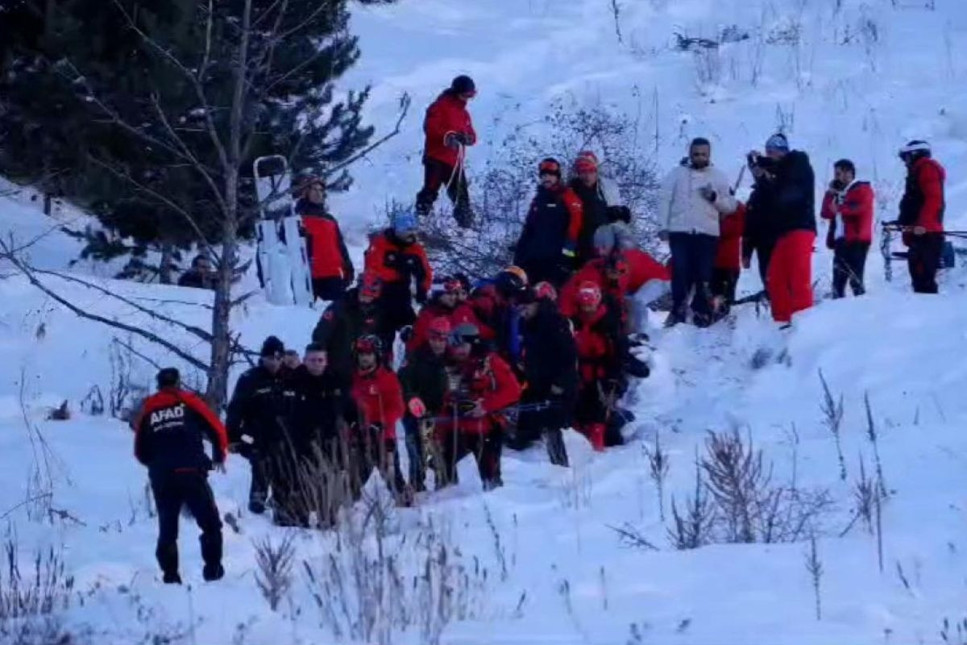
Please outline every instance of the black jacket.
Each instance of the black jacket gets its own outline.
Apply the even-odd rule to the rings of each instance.
[[[441,413],[448,387],[448,381],[445,356],[438,356],[433,353],[429,346],[423,345],[410,353],[405,362],[399,371],[399,378],[403,392],[404,402],[408,403],[413,397],[419,397],[425,405],[430,415],[437,415]]]
[[[610,222],[608,205],[600,189],[599,183],[592,187],[586,186],[578,177],[569,182],[569,187],[577,194],[583,204],[583,219],[578,244],[578,254],[579,264],[581,264],[594,256],[593,237],[597,228]]]
[[[530,274],[535,266],[547,263],[557,264],[561,262],[562,252],[569,243],[568,230],[572,216],[565,201],[566,188],[562,186],[550,190],[541,185],[531,203],[527,217],[515,250],[514,264],[522,268]]]
[[[178,281],[177,286],[204,289],[214,289],[214,274],[205,274],[193,269],[189,269],[180,276]]]
[[[815,176],[808,157],[803,151],[793,150],[777,162],[775,169],[774,189],[776,227],[780,236],[795,230],[804,230],[816,232],[815,201]]]
[[[578,386],[577,353],[575,341],[569,322],[550,301],[541,301],[536,317],[522,323],[524,376],[528,386],[529,396],[544,399],[548,397],[552,386],[560,387],[564,392],[561,398],[569,398],[575,395]]]
[[[255,448],[272,448],[293,439],[290,425],[297,401],[298,396],[293,386],[291,377],[281,370],[274,375],[261,365],[247,370],[238,380],[227,410],[227,427],[229,440],[234,443],[242,441],[242,434],[253,438]]]
[[[339,436],[339,423],[346,418],[348,408],[352,403],[349,391],[339,383],[338,378],[328,368],[322,375],[316,376],[311,374],[305,366],[299,366],[292,375],[293,386],[298,395],[298,399],[293,416],[293,424],[298,451],[310,451],[315,447],[323,448]]]
[[[379,300],[364,306],[359,300],[358,288],[349,289],[343,298],[329,305],[323,313],[312,334],[312,342],[321,344],[328,353],[329,368],[339,380],[342,387],[349,388],[355,368],[352,349],[354,343],[361,335],[374,334],[382,340],[384,352],[388,355],[392,348],[392,343],[395,335],[386,318]]]
[[[774,246],[779,235],[779,228],[777,224],[775,198],[776,192],[774,183],[763,178],[756,181],[748,200],[742,242],[742,255],[750,258],[755,250],[769,253]]]
[[[138,416],[132,423],[135,433],[135,456],[143,464],[148,466],[150,475],[189,471],[206,472],[210,469],[212,461],[220,463],[226,459],[227,443],[225,428],[209,407],[194,394],[177,388],[166,388],[146,399]],[[212,444],[212,459],[205,454],[203,439],[208,439]]]

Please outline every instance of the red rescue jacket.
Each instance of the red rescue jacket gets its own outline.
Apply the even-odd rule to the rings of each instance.
[[[431,302],[422,308],[413,326],[411,338],[406,347],[408,353],[428,342],[429,328],[432,321],[437,318],[446,318],[450,322],[451,330],[464,323],[472,323],[480,329],[481,325],[471,306],[467,302],[459,303],[452,309],[448,309],[436,302]]]
[[[425,142],[424,153],[425,157],[437,160],[452,167],[457,164],[459,152],[457,148],[452,148],[445,145],[446,136],[451,133],[463,133],[468,139],[468,144],[473,145],[476,141],[476,135],[465,101],[447,89],[427,109],[424,122]]]
[[[213,456],[215,462],[224,462],[227,456],[228,440],[226,429],[214,412],[194,393],[172,387],[163,389],[146,399],[138,415],[131,425],[135,432],[134,454],[136,458],[154,472],[206,471],[211,463],[204,451],[203,438],[208,438],[213,445]]]
[[[619,353],[616,335],[621,333],[613,316],[605,303],[601,303],[592,314],[578,313],[571,318],[577,347],[580,377],[586,385],[615,375],[619,368]]]
[[[629,263],[623,258],[617,259],[617,266],[619,274],[617,281],[609,280],[605,272],[606,260],[602,258],[597,258],[587,263],[565,283],[561,290],[558,300],[561,313],[567,317],[573,317],[578,311],[577,297],[578,289],[583,282],[592,282],[598,285],[604,295],[611,297],[624,308],[625,295],[630,292],[630,276]]]
[[[745,226],[746,205],[742,202],[737,202],[737,209],[732,214],[722,217],[720,221],[720,233],[714,265],[715,268],[733,271],[741,271],[741,253],[742,239]]]
[[[365,254],[365,272],[375,274],[384,284],[401,283],[408,285],[411,278],[416,279],[418,288],[428,292],[432,284],[433,273],[424,248],[419,242],[407,245],[401,244],[389,230],[372,237],[370,245]]]
[[[449,390],[445,398],[445,415],[437,421],[437,429],[445,436],[446,432],[454,429],[471,434],[487,434],[504,420],[499,412],[515,404],[520,400],[522,390],[509,364],[495,353],[490,353],[482,358],[472,357],[454,368],[458,376],[462,386],[460,391]],[[458,415],[455,418],[453,412],[461,401],[476,401],[481,400],[486,415],[478,418]]]
[[[634,294],[651,280],[670,281],[670,274],[667,267],[656,260],[646,252],[636,248],[622,250],[622,256],[627,264],[628,270],[628,280],[626,288],[628,294]]]
[[[352,396],[360,415],[359,422],[361,427],[368,427],[375,424],[381,425],[384,439],[396,439],[396,424],[402,419],[405,411],[401,386],[396,375],[386,367],[380,365],[374,370],[365,373],[357,369],[353,377]]]
[[[838,192],[831,190],[827,190],[824,196],[821,209],[822,218],[829,220],[836,226],[842,225],[844,229],[844,239],[848,242],[860,242],[871,243],[874,217],[874,191],[868,182],[854,181],[845,191],[841,203],[837,203]],[[838,216],[842,219],[842,223],[836,222]],[[834,238],[839,236],[834,234]]]

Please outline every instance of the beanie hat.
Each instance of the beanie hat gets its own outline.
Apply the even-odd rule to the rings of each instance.
[[[555,159],[550,157],[542,160],[539,165],[539,174],[543,175],[545,174],[554,175],[560,178],[561,176],[561,167],[559,162]]]
[[[765,146],[766,151],[773,150],[789,152],[789,146],[787,137],[781,133],[776,133],[767,139]]]
[[[599,164],[598,159],[594,152],[590,151],[583,151],[578,154],[573,166],[576,172],[597,172]]]
[[[931,148],[928,142],[921,140],[913,140],[909,142],[898,151],[900,155],[931,153]]]
[[[467,75],[459,75],[452,80],[450,90],[454,93],[459,95],[464,94],[470,94],[471,96],[476,94],[476,88],[475,83],[471,77]]]
[[[412,213],[404,211],[405,212],[396,213],[392,220],[392,230],[398,235],[404,235],[410,233],[415,233],[418,229],[418,223],[416,217]]]
[[[161,369],[157,374],[156,379],[157,385],[159,389],[167,387],[176,387],[180,382],[180,374],[177,368],[171,367]]]
[[[260,353],[260,357],[280,357],[284,354],[285,348],[283,342],[275,336],[269,336],[264,340]]]

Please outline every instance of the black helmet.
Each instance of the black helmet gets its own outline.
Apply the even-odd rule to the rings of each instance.
[[[500,272],[496,277],[494,282],[496,290],[504,297],[512,297],[517,295],[526,290],[528,283],[527,273],[519,267],[515,266],[510,266]]]

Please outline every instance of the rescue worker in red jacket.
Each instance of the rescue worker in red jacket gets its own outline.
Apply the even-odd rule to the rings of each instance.
[[[451,334],[451,363],[448,368],[449,388],[445,397],[444,414],[436,423],[437,437],[443,456],[444,484],[455,483],[457,479],[456,463],[468,454],[474,454],[485,491],[502,486],[500,459],[505,421],[502,411],[520,400],[521,388],[508,363],[488,348],[475,325],[467,323],[457,327]]]
[[[535,196],[531,203],[525,223],[515,248],[514,264],[521,267],[533,282],[547,281],[559,288],[576,268],[577,249],[583,225],[583,208],[581,200],[574,191],[562,182],[561,165],[556,159],[546,158],[540,162],[539,171],[540,183]]]
[[[430,300],[421,310],[413,326],[410,338],[407,342],[407,349],[408,353],[425,344],[428,339],[431,323],[438,318],[446,319],[453,329],[460,324],[468,322],[478,324],[477,319],[472,307],[465,300],[461,302],[459,294],[464,289],[462,284],[456,277],[447,277],[442,284],[442,290],[433,295]]]
[[[745,223],[746,205],[740,201],[736,201],[736,210],[730,215],[720,217],[720,232],[709,288],[712,299],[712,311],[714,319],[720,318],[728,313],[730,306],[734,303],[737,283],[741,273],[742,259],[741,249]]]
[[[594,283],[621,313],[622,324],[627,324],[629,320],[626,296],[630,291],[630,272],[628,262],[625,258],[623,250],[616,243],[614,238],[606,239],[604,233],[613,225],[606,225],[595,243],[597,256],[571,277],[561,290],[559,300],[559,306],[563,314],[568,317],[575,315],[579,308],[578,296],[581,285],[587,282]]]
[[[829,221],[826,243],[828,249],[834,250],[833,271],[833,298],[844,298],[847,281],[856,296],[865,294],[864,275],[866,259],[872,240],[872,230],[874,218],[874,192],[869,182],[857,181],[855,166],[849,159],[841,159],[834,164],[834,177],[824,196],[821,208],[821,217]]]
[[[448,196],[454,205],[454,217],[460,227],[467,228],[472,225],[472,214],[469,201],[468,186],[463,164],[466,147],[475,145],[477,139],[466,104],[477,94],[475,84],[469,76],[462,75],[454,78],[450,86],[427,109],[424,122],[425,141],[423,163],[425,172],[423,187],[416,197],[416,212],[424,217],[428,214],[437,198],[441,186],[445,185]]]
[[[604,450],[606,428],[612,411],[623,390],[622,361],[627,352],[619,315],[604,302],[602,291],[598,285],[592,282],[585,282],[579,286],[577,294],[578,310],[571,318],[577,347],[580,382],[574,419],[577,429],[588,438],[595,451]]]
[[[356,367],[351,391],[356,410],[356,418],[350,421],[350,450],[358,478],[354,485],[361,487],[368,479],[374,467],[378,468],[390,489],[401,503],[408,504],[410,497],[401,471],[396,444],[396,426],[405,413],[401,387],[396,375],[387,367],[380,363],[383,352],[380,339],[374,335],[365,335],[355,341],[354,348]]]
[[[202,400],[192,393],[181,388],[179,371],[174,368],[163,368],[156,376],[158,392],[148,398],[132,424],[135,434],[134,452],[137,459],[148,468],[150,482],[156,505],[159,527],[156,554],[166,584],[181,584],[177,541],[179,514],[183,506],[188,508],[202,532],[200,543],[204,563],[203,576],[207,582],[223,578],[221,519],[206,475],[213,466],[223,471],[227,456],[228,442],[226,430],[220,420]],[[202,439],[208,439],[212,445],[211,460],[205,453]]]
[[[412,213],[396,213],[391,227],[374,237],[365,253],[365,271],[381,279],[382,289],[380,305],[385,313],[387,326],[395,333],[407,325],[412,325],[417,318],[412,305],[411,285],[415,284],[416,300],[419,304],[425,304],[432,284],[433,273],[423,246],[417,239],[418,225],[416,218]]]
[[[355,277],[355,272],[338,223],[332,215],[328,213],[325,203],[325,185],[321,179],[310,177],[304,185],[302,194],[295,206],[295,212],[302,217],[302,224],[306,235],[313,291],[316,299],[331,301],[341,298]]]
[[[904,227],[903,241],[908,248],[908,265],[914,292],[934,294],[938,292],[936,273],[939,267],[944,245],[944,235],[943,219],[945,208],[944,185],[946,177],[945,169],[933,158],[929,143],[917,140],[910,142],[900,150],[900,157],[907,167],[907,174],[905,191],[900,203],[900,212],[898,224]]]

